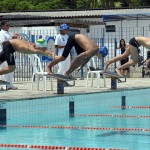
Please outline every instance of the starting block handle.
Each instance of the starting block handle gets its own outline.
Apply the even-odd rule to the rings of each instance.
[[[112,90],[116,90],[117,88],[117,78],[115,77],[111,77],[111,88]]]

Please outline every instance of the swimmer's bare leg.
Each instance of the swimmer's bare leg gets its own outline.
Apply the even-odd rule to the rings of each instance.
[[[123,77],[123,73],[122,75],[121,70],[119,67],[114,70],[117,72],[118,76]]]
[[[125,52],[121,55],[115,57],[110,60],[106,61],[104,64],[104,71],[105,73],[109,65],[113,63],[128,57],[130,54],[130,50],[128,47]]]
[[[107,69],[110,64],[109,61],[106,61],[104,64],[104,71],[105,73]]]
[[[48,64],[47,69],[48,74],[53,74],[52,69],[52,67],[60,62],[65,60],[66,58],[62,56],[58,56],[58,57],[53,60],[53,61]]]

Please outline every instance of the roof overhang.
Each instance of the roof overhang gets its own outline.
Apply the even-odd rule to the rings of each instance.
[[[46,11],[42,11],[28,12],[30,11],[22,12],[13,12],[5,13],[1,12],[0,15],[1,18],[10,18],[8,19],[15,18],[21,19],[26,18],[44,18],[55,19],[72,18],[87,18],[102,17],[104,15],[128,15],[145,14],[149,14],[150,12],[150,8],[143,8],[125,9],[122,8],[118,9],[89,9],[83,10],[64,10]]]
[[[104,15],[102,16],[103,20],[103,22],[109,22],[116,21],[129,20],[127,21],[134,20],[150,20],[150,13],[139,13],[141,14],[138,13],[136,14],[118,14]]]
[[[31,25],[29,26],[36,25],[49,25],[55,23],[56,25],[60,25],[60,24],[65,22],[70,24],[70,26],[79,27],[79,26],[82,27],[86,28],[87,27],[90,25],[101,25],[105,24],[105,22],[115,21],[126,20],[138,20],[136,19],[143,20],[149,20],[150,18],[150,8],[135,8],[133,9],[103,9],[99,10],[95,9],[89,10],[62,10],[48,11],[44,11],[28,12],[30,11],[24,12],[18,12],[0,13],[0,20],[2,20],[6,19],[10,21],[12,21],[12,25],[15,26],[22,26]],[[103,18],[103,21],[100,20],[100,18]]]

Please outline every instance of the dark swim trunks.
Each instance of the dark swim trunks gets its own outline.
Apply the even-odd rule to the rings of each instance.
[[[139,49],[140,46],[136,40],[135,37],[131,39],[130,38],[129,44],[130,44],[138,49]]]
[[[15,65],[15,61],[14,54],[15,50],[14,49],[9,41],[8,41],[4,43],[3,48],[3,49],[0,53],[0,62],[3,63],[5,61],[7,61],[8,65]]]
[[[121,65],[123,65],[129,61],[129,60],[128,56],[127,58],[120,61]],[[122,69],[125,70],[129,70],[129,68],[124,68],[126,69]]]
[[[62,56],[66,58],[67,58],[69,54],[71,51],[72,47],[75,47],[75,49],[78,55],[81,53],[82,53],[85,51],[76,43],[75,38],[75,34],[70,36],[69,37],[67,41],[67,43],[64,49]]]

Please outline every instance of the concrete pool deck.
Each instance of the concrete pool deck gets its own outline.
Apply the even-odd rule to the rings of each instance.
[[[94,79],[94,86],[92,87],[86,87],[86,78],[83,80],[77,79],[75,82],[75,86],[72,86],[64,87],[64,93],[67,94],[74,94],[85,93],[102,92],[122,90],[130,89],[143,88],[149,88],[150,86],[150,79],[148,78],[127,78],[127,82],[117,83],[118,90],[111,90],[111,80],[110,78],[106,78],[106,87],[103,87],[103,79],[100,79],[100,88],[97,88],[96,79]],[[57,84],[56,79],[53,79],[53,91],[50,90],[50,80],[47,80],[47,91],[44,91],[43,88],[43,83],[44,82],[40,81],[40,91],[36,90],[36,83],[34,83],[33,90],[32,92],[31,87],[31,81],[20,81],[14,82],[14,85],[18,87],[18,89],[16,90],[10,90],[4,91],[0,90],[0,101],[7,100],[23,99],[30,98],[36,98],[54,96],[60,96],[63,94],[56,94],[57,92]],[[89,84],[90,86],[90,82],[89,80]],[[123,78],[122,80],[124,80]],[[72,82],[71,80],[70,82]]]

